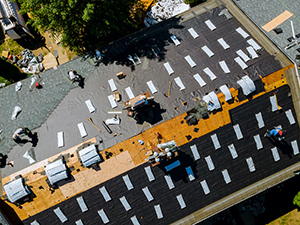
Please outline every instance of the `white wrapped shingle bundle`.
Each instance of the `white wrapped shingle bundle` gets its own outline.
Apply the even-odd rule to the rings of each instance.
[[[144,21],[145,25],[148,26],[155,24],[164,20],[170,18],[183,12],[191,8],[190,7],[189,5],[184,3],[184,0],[161,0],[151,8],[151,9],[146,15],[146,17]]]

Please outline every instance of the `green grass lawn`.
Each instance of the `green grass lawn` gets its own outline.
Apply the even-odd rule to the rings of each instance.
[[[21,53],[24,49],[24,48],[17,43],[17,42],[10,38],[6,38],[8,39],[5,39],[4,43],[0,45],[0,53],[2,53],[2,51],[7,50],[5,51],[10,51],[11,54],[17,55]]]
[[[0,66],[1,70],[0,83],[6,83],[6,85],[16,82],[23,79],[27,77],[27,74],[22,73],[19,68],[8,61],[4,59],[0,58]],[[25,49],[21,46],[15,41],[9,38],[5,40],[5,42],[0,45],[0,52],[2,55],[2,51],[9,51],[11,55],[12,54],[17,55],[21,53],[21,52]]]

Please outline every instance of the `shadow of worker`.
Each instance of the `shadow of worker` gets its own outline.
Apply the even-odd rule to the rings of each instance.
[[[8,155],[2,155],[4,154],[0,153],[0,168],[4,168],[6,165],[6,161],[8,157],[6,156]]]
[[[38,136],[36,131],[34,134],[30,133],[28,135],[29,138],[31,138],[32,147],[36,147],[38,142]]]
[[[268,138],[269,140],[272,144],[274,146],[281,150],[282,154],[286,155],[291,159],[293,156],[293,151],[292,146],[289,145],[289,143],[287,143],[285,139],[279,141],[277,138],[273,137],[270,137]]]
[[[80,77],[78,81],[78,86],[83,89],[85,84],[84,82],[85,78],[80,75],[78,76]]]

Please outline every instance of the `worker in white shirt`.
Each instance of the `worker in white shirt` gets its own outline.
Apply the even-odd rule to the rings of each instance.
[[[12,136],[13,140],[18,143],[21,141],[20,135],[24,134],[30,136],[32,135],[31,131],[27,128],[23,128],[21,127],[17,129]]]
[[[70,70],[72,71],[68,71],[68,74],[73,84],[75,81],[78,81],[79,83],[80,79],[80,75],[78,75],[76,71]]]

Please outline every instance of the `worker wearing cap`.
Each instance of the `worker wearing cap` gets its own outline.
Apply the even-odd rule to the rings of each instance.
[[[274,137],[278,137],[278,140],[282,140],[284,139],[284,135],[282,129],[279,127],[273,127],[275,128],[270,131],[268,129],[264,136],[265,137],[272,137],[272,136]]]

